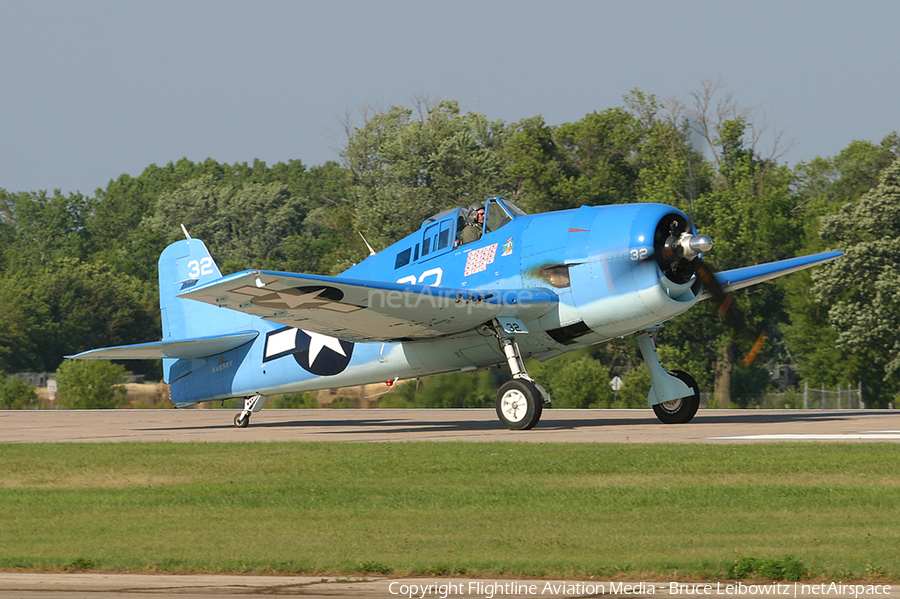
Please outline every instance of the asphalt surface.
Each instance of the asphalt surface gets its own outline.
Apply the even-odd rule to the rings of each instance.
[[[252,416],[249,428],[239,429],[232,425],[234,411],[217,409],[188,410],[0,411],[0,443],[167,441],[177,442],[306,441],[386,442],[391,441],[476,441],[640,443],[740,443],[792,441],[900,442],[900,410],[701,410],[689,424],[663,425],[650,410],[545,410],[541,421],[531,431],[510,431],[503,427],[492,409],[407,410],[395,409],[347,410],[264,410]]]

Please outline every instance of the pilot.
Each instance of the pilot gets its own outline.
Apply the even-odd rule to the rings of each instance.
[[[466,244],[477,240],[481,237],[484,220],[484,205],[480,203],[475,203],[470,206],[466,216],[466,224],[458,236],[460,240],[460,245]]]

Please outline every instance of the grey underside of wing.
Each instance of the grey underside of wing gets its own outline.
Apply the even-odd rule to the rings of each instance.
[[[495,290],[463,290],[402,285],[282,273],[263,272],[241,273],[184,293],[183,297],[255,315],[272,322],[313,331],[354,342],[386,342],[424,340],[467,332],[499,316],[514,317],[526,321],[548,312],[556,302],[556,295],[545,289]]]

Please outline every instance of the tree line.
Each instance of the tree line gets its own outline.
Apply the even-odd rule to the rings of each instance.
[[[716,245],[706,258],[719,271],[826,249],[843,249],[847,256],[828,265],[736,293],[751,329],[767,332],[767,342],[755,363],[747,368],[738,362],[750,344],[725,324],[709,301],[668,323],[657,338],[663,364],[693,373],[703,391],[713,391],[717,405],[750,406],[772,383],[766,366],[789,364],[802,379],[818,385],[864,385],[867,406],[885,406],[900,394],[899,252],[893,247],[900,233],[900,135],[891,132],[881,142],[855,141],[837,155],[789,165],[780,160],[785,147],[760,150],[766,127],[716,84],[705,84],[697,91],[666,102],[636,89],[623,98],[623,105],[590,113],[577,122],[549,125],[539,116],[511,124],[459,109],[454,101],[415,101],[414,106],[362,111],[359,125],[348,123],[340,161],[309,167],[297,160],[271,165],[180,161],[149,166],[137,177],[122,175],[94,194],[0,191],[0,372],[53,371],[68,354],[92,348],[160,339],[156,263],[162,248],[183,236],[180,225],[206,242],[225,273],[252,267],[334,275],[368,255],[360,232],[377,250],[418,229],[424,218],[447,208],[502,194],[530,213],[629,202],[661,202],[681,208]],[[648,380],[634,340],[606,343],[539,366],[560,404],[574,407],[631,405]],[[403,393],[425,394],[433,404],[491,403],[496,374],[482,373],[444,383],[435,378]],[[159,378],[159,363],[129,363],[130,369]],[[614,374],[626,379],[623,392],[613,393],[607,383]],[[412,401],[398,392],[391,402]]]

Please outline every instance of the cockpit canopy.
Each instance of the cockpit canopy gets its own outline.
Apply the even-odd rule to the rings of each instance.
[[[470,207],[458,207],[443,211],[428,218],[424,221],[421,228],[422,234],[421,242],[399,252],[396,257],[395,268],[399,268],[413,262],[434,257],[462,245],[460,235],[468,222],[475,222],[474,217],[467,221],[470,214]],[[525,212],[507,199],[499,196],[487,198],[484,206],[485,212],[484,222],[480,231],[479,237],[499,229],[518,217],[525,216]]]
[[[467,223],[476,221],[470,214],[471,209],[467,207],[460,207],[447,210],[430,217],[423,222],[422,228],[430,232],[424,236],[425,239],[434,240],[430,247],[431,251],[446,248],[452,233],[453,238],[458,240],[460,233]],[[482,234],[486,234],[502,227],[515,218],[527,214],[506,198],[499,196],[489,197],[484,206],[485,214]],[[437,228],[433,225],[439,221],[445,226]],[[423,251],[423,255],[427,253]]]

